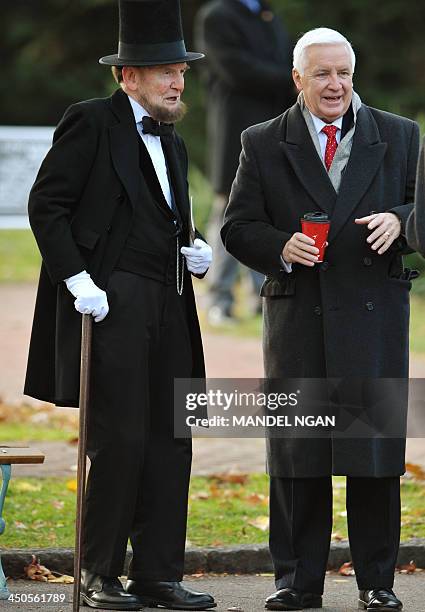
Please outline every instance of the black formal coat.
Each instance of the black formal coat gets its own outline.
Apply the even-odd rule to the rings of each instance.
[[[55,131],[52,147],[43,162],[29,198],[29,219],[43,259],[37,296],[24,392],[28,395],[60,405],[78,406],[80,337],[81,315],[74,309],[74,300],[63,280],[86,269],[99,287],[106,288],[109,277],[119,258],[131,229],[135,206],[151,195],[139,167],[139,139],[132,110],[127,97],[122,90],[118,90],[110,98],[89,100],[70,106]],[[175,198],[183,224],[182,244],[188,244],[188,228],[189,206],[187,177],[188,163],[186,150],[182,139],[175,133],[174,146],[170,147],[169,164]],[[193,377],[201,378],[205,375],[202,345],[190,273],[186,269],[184,297],[187,301],[188,325],[190,329],[193,359]]]
[[[353,219],[367,215],[372,211],[394,211],[401,219],[403,230],[413,202],[418,146],[418,126],[412,121],[362,105],[359,110],[351,154],[337,195],[317,153],[298,104],[274,120],[249,128],[242,136],[243,151],[226,212],[222,235],[226,248],[244,264],[267,275],[261,292],[264,298],[264,362],[266,378],[307,378],[366,379],[407,377],[408,373],[408,337],[410,281],[403,278],[402,252],[406,247],[405,239],[400,239],[381,257],[366,244],[367,229],[355,224]],[[332,473],[359,476],[392,476],[404,472],[404,439],[375,439],[331,440],[273,439],[269,441],[268,461],[270,473],[275,476],[320,476]],[[311,268],[294,264],[292,274],[281,271],[280,256],[284,246],[294,232],[300,231],[300,217],[308,211],[326,211],[332,218],[325,263]],[[395,385],[404,400],[403,385]],[[362,398],[363,406],[367,411],[368,398]],[[399,411],[407,410],[403,400]]]
[[[195,26],[195,36],[199,48],[206,53],[204,68],[207,92],[207,121],[211,178],[215,192],[229,195],[232,182],[236,173],[241,146],[240,141],[241,132],[249,126],[276,117],[294,102],[294,88],[291,76],[292,59],[291,55],[292,47],[290,39],[280,20],[269,11],[255,14],[238,0],[215,0],[200,9]]]

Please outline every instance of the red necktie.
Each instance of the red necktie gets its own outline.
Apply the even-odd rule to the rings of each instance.
[[[338,145],[336,138],[336,134],[339,128],[334,125],[330,125],[323,127],[321,131],[326,134],[327,140],[324,159],[327,170],[329,171]]]

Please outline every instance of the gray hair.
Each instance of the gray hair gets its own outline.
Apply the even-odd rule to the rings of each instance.
[[[345,44],[349,51],[351,60],[352,72],[354,73],[356,58],[350,42],[341,34],[337,31],[329,28],[320,27],[306,32],[298,41],[295,46],[293,53],[293,67],[302,75],[305,68],[305,51],[307,47],[314,45]]]

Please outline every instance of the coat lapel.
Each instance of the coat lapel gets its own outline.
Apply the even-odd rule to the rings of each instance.
[[[134,116],[126,95],[122,90],[118,90],[113,95],[111,99],[112,110],[120,121],[110,127],[110,138],[111,154],[113,165],[123,184],[126,190],[133,208],[140,199],[144,188],[139,167],[139,146],[137,129],[135,125]]]
[[[337,196],[323,164],[318,155],[299,106],[297,103],[289,109],[287,117],[286,131],[280,145],[301,184],[317,204],[319,208],[331,216]]]
[[[185,176],[182,165],[177,149],[177,137],[174,133],[172,139],[161,139],[169,170],[171,177],[171,181],[175,199],[176,205],[184,223],[186,226],[189,212],[189,203],[186,176]]]
[[[387,149],[387,143],[381,142],[377,126],[368,108],[362,105],[358,112],[351,153],[346,169],[343,175],[331,223],[329,242],[333,240],[342,228],[360,201],[370,185],[381,164]]]

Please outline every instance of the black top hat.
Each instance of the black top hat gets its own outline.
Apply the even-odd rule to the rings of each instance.
[[[184,44],[179,0],[119,0],[119,34],[118,53],[100,58],[99,63],[108,65],[123,66],[140,66],[178,63],[196,60],[205,56],[201,53],[187,52]]]

